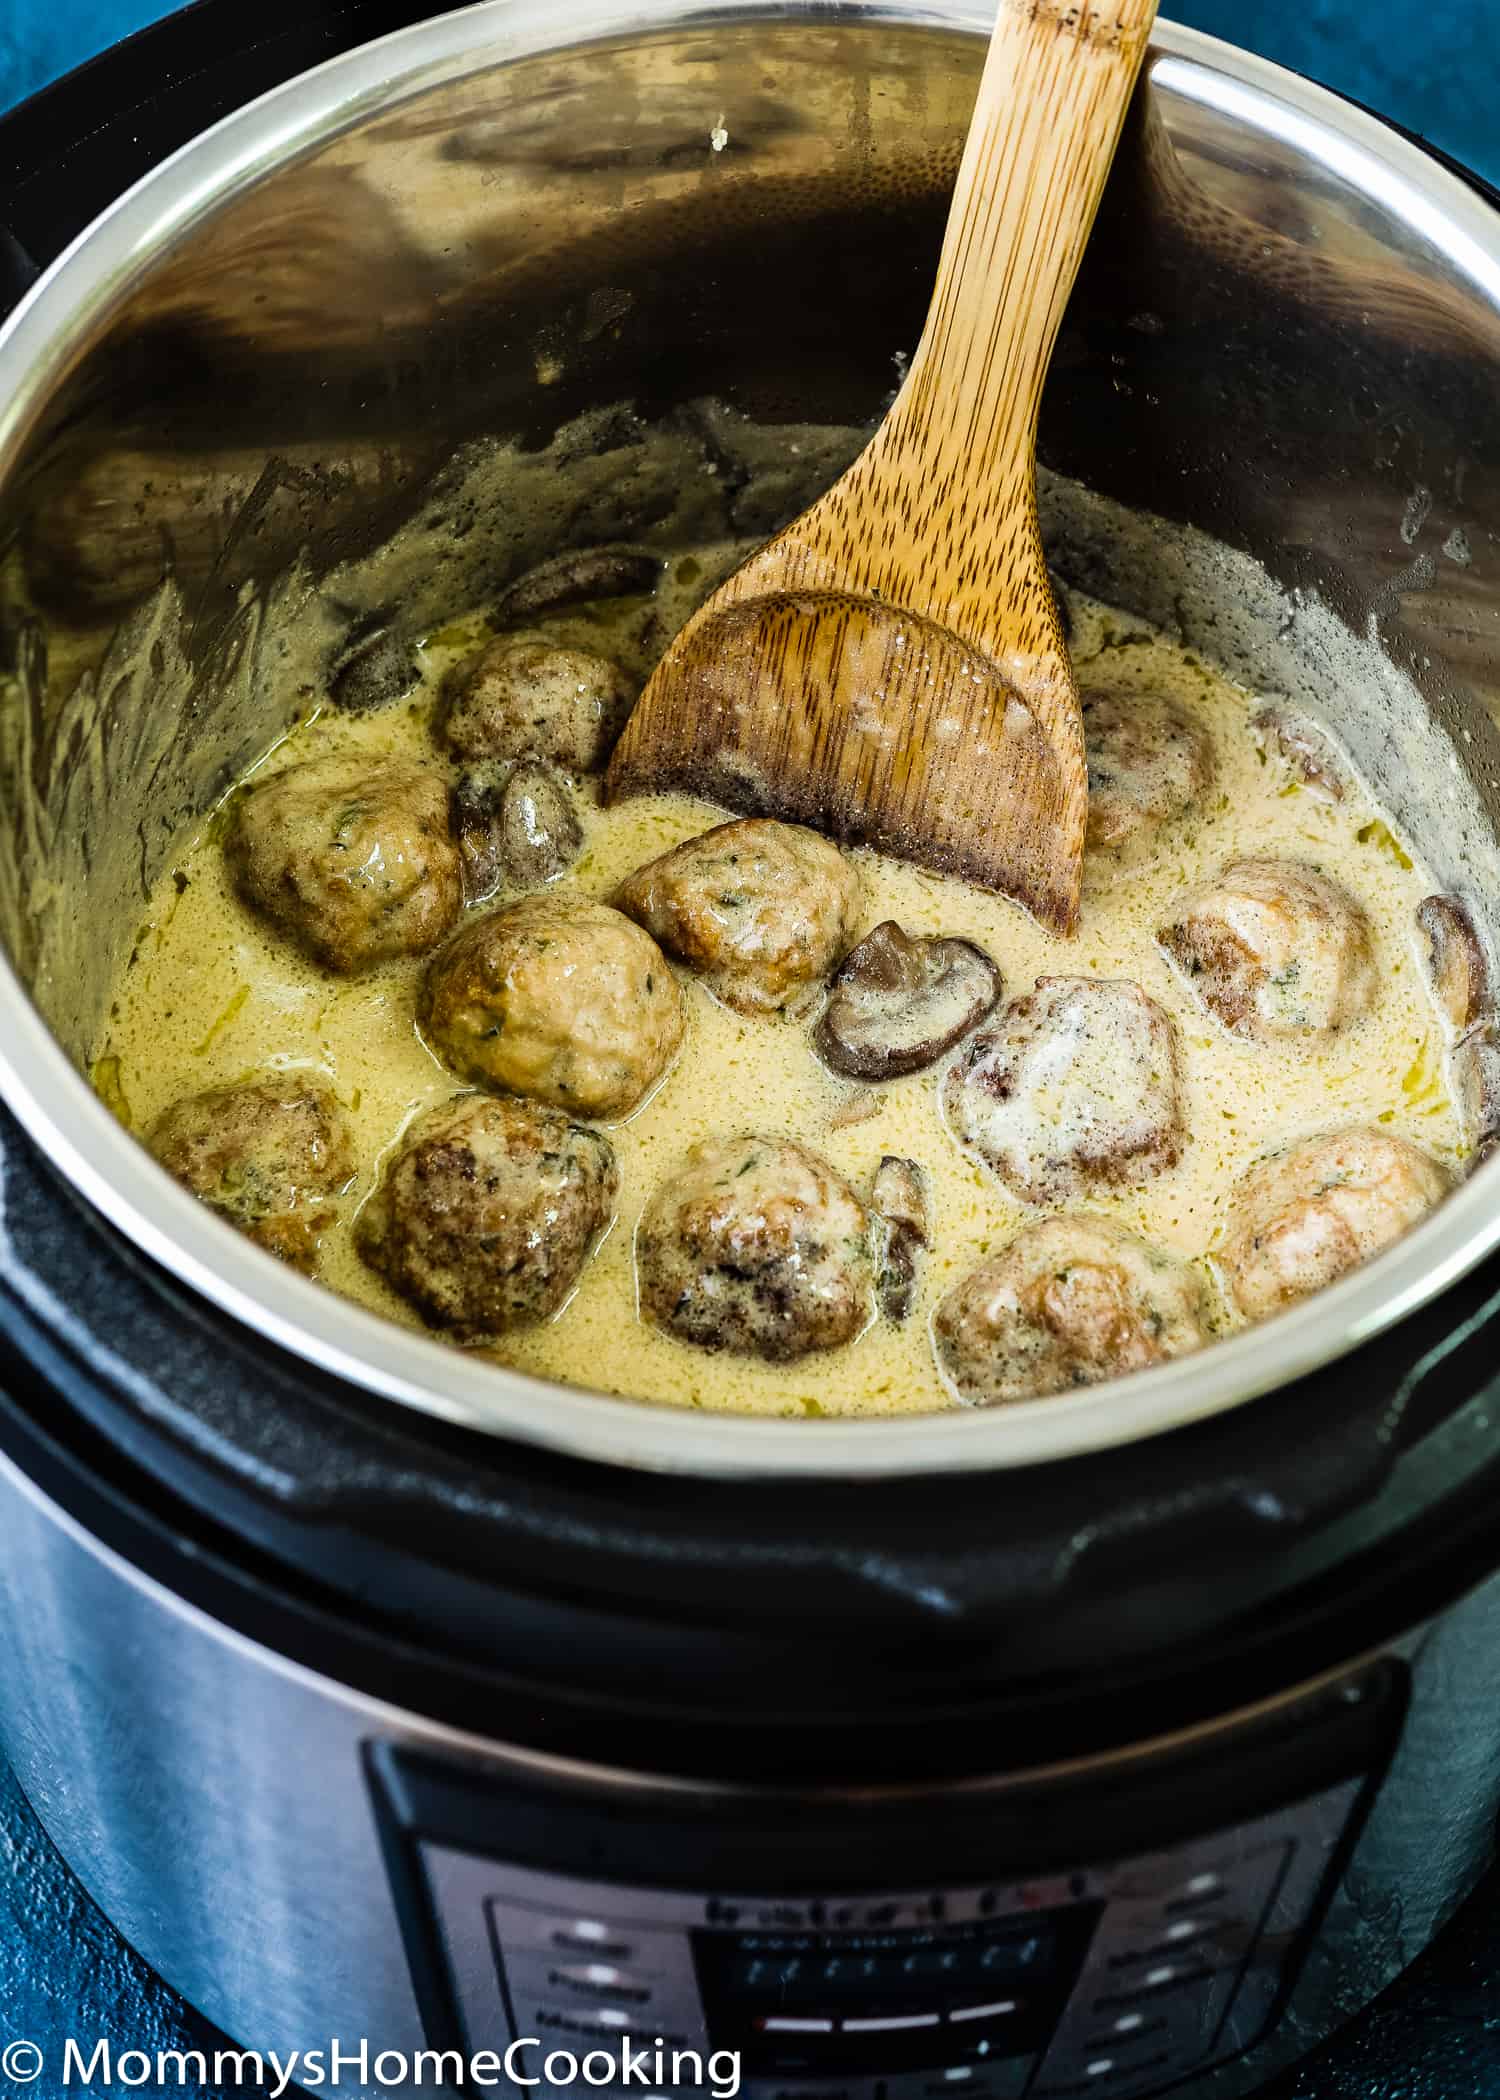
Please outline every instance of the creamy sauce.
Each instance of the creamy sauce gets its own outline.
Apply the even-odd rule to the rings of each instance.
[[[1354,1122],[1380,1122],[1456,1168],[1466,1148],[1446,1077],[1447,1037],[1415,950],[1414,911],[1433,886],[1411,846],[1354,780],[1338,804],[1307,791],[1261,749],[1248,724],[1253,697],[1136,620],[1073,595],[1074,657],[1082,683],[1174,692],[1212,732],[1219,772],[1202,812],[1163,832],[1149,859],[1087,862],[1080,934],[1060,941],[1007,901],[870,852],[853,855],[864,884],[863,930],[890,916],[912,932],[965,935],[995,956],[1011,998],[1050,973],[1132,978],[1169,1012],[1178,1028],[1188,1133],[1180,1165],[1138,1186],[1095,1195],[1084,1205],[1211,1269],[1234,1182],[1260,1156],[1289,1139]],[[934,1364],[929,1325],[936,1302],[972,1265],[1036,1215],[959,1149],[938,1111],[939,1068],[869,1090],[832,1076],[811,1053],[811,1016],[771,1020],[736,1016],[682,972],[690,1022],[681,1054],[647,1103],[610,1131],[622,1174],[618,1216],[568,1304],[553,1321],[495,1344],[495,1359],[567,1383],[688,1406],[783,1415],[875,1415],[955,1405]],[[120,974],[95,1067],[99,1089],[139,1132],[177,1097],[280,1067],[326,1072],[350,1113],[363,1170],[323,1248],[320,1274],[331,1287],[409,1326],[420,1320],[353,1252],[351,1221],[408,1123],[459,1085],[423,1043],[412,1021],[421,960],[404,961],[351,981],[322,973],[261,922],[233,894],[211,823],[157,888],[130,961]],[[854,1345],[784,1367],[699,1351],[638,1321],[631,1241],[648,1196],[700,1137],[749,1130],[802,1137],[865,1193],[884,1153],[913,1157],[930,1177],[933,1240],[911,1316],[901,1327],[876,1320]],[[1373,1011],[1314,1054],[1304,1044],[1239,1041],[1206,1016],[1154,941],[1168,905],[1181,889],[1247,853],[1318,861],[1354,891],[1371,918],[1382,990]],[[265,770],[330,751],[436,759],[429,730],[433,688],[448,664],[485,639],[480,622],[434,636],[424,652],[428,683],[407,703],[363,719],[321,712],[267,757]],[[643,798],[605,813],[581,796],[586,848],[562,885],[602,899],[639,864],[724,819],[723,812],[678,796]],[[561,638],[608,650],[608,626],[580,618],[545,623]],[[696,563],[678,568],[681,590],[701,579]],[[726,568],[733,550],[714,549],[705,564]]]

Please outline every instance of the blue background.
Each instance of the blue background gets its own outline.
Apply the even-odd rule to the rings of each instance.
[[[1164,0],[1164,14],[1236,41],[1378,107],[1491,178],[1500,182],[1500,129],[1494,113],[1500,84],[1500,9],[1493,0],[1297,0]],[[0,0],[0,110],[113,41],[170,11],[157,0]]]
[[[1379,108],[1500,183],[1500,0],[1230,0],[1166,0],[1171,17],[1238,41]],[[213,2045],[190,2013],[123,1947],[59,1862],[8,1774],[0,1766],[0,2042],[25,2035],[56,2051],[62,2033],[113,2034],[120,2045],[156,2049]],[[1277,2088],[1282,2100],[1500,2099],[1500,1889],[1486,1889],[1365,2030],[1358,2053],[1338,2065],[1314,2061]],[[147,0],[0,0],[0,111],[168,9]],[[49,2100],[59,2093],[50,2069],[27,2094]]]

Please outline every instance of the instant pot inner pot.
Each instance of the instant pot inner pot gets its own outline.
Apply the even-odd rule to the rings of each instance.
[[[623,537],[660,548],[772,530],[829,483],[885,407],[918,334],[983,48],[979,22],[945,30],[876,14],[795,23],[759,6],[713,27],[671,27],[518,56],[510,9],[473,9],[470,55],[404,73],[405,37],[388,41],[374,114],[335,67],[199,144],[85,239],[6,346],[0,931],[17,974],[72,1065],[83,1071],[150,885],[240,771],[307,710],[351,636],[380,619],[417,633],[442,624],[555,550]],[[1062,335],[1043,411],[1041,507],[1049,553],[1065,578],[1158,622],[1250,684],[1327,719],[1420,843],[1438,883],[1480,903],[1500,895],[1500,588],[1500,430],[1493,411],[1500,329],[1483,270],[1442,216],[1485,213],[1457,182],[1353,114],[1360,146],[1331,151],[1327,97],[1300,111],[1279,98],[1301,84],[1164,27]],[[195,1224],[193,1261],[227,1259],[228,1233]],[[1417,211],[1411,171],[1439,193]]]

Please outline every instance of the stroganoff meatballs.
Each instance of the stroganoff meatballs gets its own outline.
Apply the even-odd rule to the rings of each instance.
[[[935,1314],[934,1331],[942,1365],[960,1398],[978,1406],[1043,1396],[1139,1370],[1200,1348],[1210,1333],[1204,1280],[1190,1268],[1106,1219],[1069,1213],[1024,1228],[1002,1253],[976,1268],[945,1298]]]
[[[1151,847],[1162,827],[1198,807],[1215,774],[1213,743],[1206,727],[1178,700],[1167,693],[1086,688],[1080,692],[1088,770],[1088,849],[1113,852]]]
[[[448,798],[441,779],[415,766],[327,757],[291,766],[246,788],[234,808],[226,851],[242,896],[317,960],[334,971],[353,973],[396,956],[423,953],[443,937],[459,916],[462,900],[460,862],[448,831]]]
[[[427,1035],[447,1063],[462,1077],[590,1117],[617,1118],[633,1110],[666,1069],[681,1040],[684,1023],[681,997],[670,967],[649,935],[609,906],[560,895],[529,897],[474,921],[430,964],[423,987],[420,1016]]]
[[[1360,1128],[1307,1140],[1274,1156],[1252,1171],[1236,1194],[1230,1232],[1218,1258],[1239,1311],[1258,1320],[1332,1283],[1391,1244],[1443,1199],[1449,1179],[1438,1164],[1402,1138],[1376,1129]]]
[[[850,1342],[870,1318],[873,1287],[871,1224],[866,1206],[827,1162],[800,1143],[748,1135],[699,1146],[652,1198],[641,1218],[636,1249],[642,1314],[655,1324],[704,1349],[737,1351],[784,1362]]]
[[[451,752],[468,761],[534,758],[586,773],[602,768],[623,726],[635,693],[630,682],[614,663],[591,653],[557,646],[538,634],[504,634],[458,666],[448,679],[440,731]]]
[[[1329,1037],[1363,1015],[1374,1001],[1377,985],[1369,920],[1362,906],[1343,884],[1311,865],[1252,857],[1232,863],[1215,881],[1180,897],[1160,935],[1161,944],[1188,979],[1197,998],[1231,1031],[1253,1037]]]
[[[197,1197],[253,1239],[294,1266],[310,1273],[316,1264],[320,1236],[335,1219],[335,1200],[355,1176],[357,1161],[347,1118],[327,1080],[309,1072],[289,1072],[226,1087],[209,1089],[174,1103],[155,1122],[147,1140],[158,1162]]]
[[[1021,1199],[1037,1204],[1071,1201],[1094,1186],[1143,1181],[1176,1163],[1185,1137],[1175,1034],[1167,1014],[1136,984],[1061,977],[1041,979],[1034,992],[1007,1005],[995,1021],[973,1037],[945,1077],[942,1103],[954,1133]]]
[[[177,1127],[183,1178],[334,1287],[394,1318],[533,1374],[684,1405],[810,1416],[985,1405],[1070,1391],[1166,1362],[1287,1303],[1416,1221],[1500,1129],[1500,1068],[1487,932],[1470,900],[1444,897],[1341,752],[1337,797],[1318,788],[1236,692],[1178,648],[1076,597],[1073,647],[1088,707],[1094,814],[1078,938],[1062,942],[1002,899],[788,824],[737,818],[674,794],[602,807],[594,774],[652,649],[736,550],[682,564],[619,548],[581,551],[493,593],[488,614],[527,625],[498,639],[473,615],[424,641],[394,590],[383,598],[391,679],[366,627],[321,660],[340,686],[162,883],[118,981],[97,1083],[131,1128]],[[216,1096],[289,1078],[326,1087],[349,1144],[320,1182],[288,1167],[297,1127]],[[1334,1184],[1299,1157],[1348,1123],[1384,1149]],[[1293,1028],[1273,1004],[1301,979]],[[651,601],[600,598],[645,579]]]
[[[859,904],[859,883],[852,867],[835,845],[805,827],[762,819],[747,819],[719,826],[632,873],[614,900],[674,956],[699,973],[728,1005],[746,1013],[780,1013],[797,1004],[825,977],[849,944]]]
[[[472,1093],[431,1109],[411,1127],[360,1215],[356,1237],[360,1253],[430,1323],[465,1341],[482,1341],[554,1315],[577,1282],[593,1244],[610,1220],[619,1182],[614,1154],[607,1138],[552,1109]]]

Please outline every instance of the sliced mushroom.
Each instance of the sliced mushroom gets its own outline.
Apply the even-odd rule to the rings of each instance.
[[[819,1055],[833,1070],[861,1079],[887,1079],[910,1073],[932,1064],[994,1009],[1003,991],[1000,970],[983,950],[961,938],[909,936],[895,921],[880,923],[842,960],[813,1039]]]
[[[553,768],[538,760],[520,761],[511,772],[501,793],[499,851],[505,874],[514,885],[523,889],[537,889],[554,880],[576,858],[583,841],[583,832],[566,783]]]
[[[915,1296],[918,1253],[930,1245],[926,1183],[921,1167],[909,1159],[888,1155],[883,1158],[872,1180],[870,1207],[884,1225],[884,1252],[877,1276],[877,1295],[883,1314],[898,1322],[908,1317]]]
[[[1305,786],[1333,801],[1342,800],[1346,783],[1344,766],[1331,740],[1307,719],[1269,708],[1256,714],[1253,725],[1265,743],[1276,750],[1298,775]]]
[[[649,592],[655,588],[662,566],[659,556],[636,549],[603,547],[568,552],[549,559],[511,583],[500,595],[493,610],[498,624],[509,625],[528,620],[572,604]]]
[[[502,876],[501,837],[501,812],[504,787],[503,769],[480,767],[465,771],[449,791],[449,828],[460,853],[464,901],[467,906],[485,902],[497,892]]]
[[[382,628],[360,640],[346,652],[330,680],[330,698],[335,706],[345,713],[367,713],[392,704],[418,684],[421,673],[409,638],[394,629]]]
[[[1492,1153],[1500,1136],[1500,1029],[1492,1016],[1484,1016],[1476,1020],[1455,1045],[1452,1055],[1452,1072],[1457,1101],[1472,1150],[1472,1165],[1477,1165]]]
[[[1468,908],[1452,896],[1436,895],[1427,898],[1417,907],[1416,920],[1423,941],[1426,965],[1433,991],[1455,1029],[1468,1029],[1488,1007],[1488,968],[1485,953]]]

